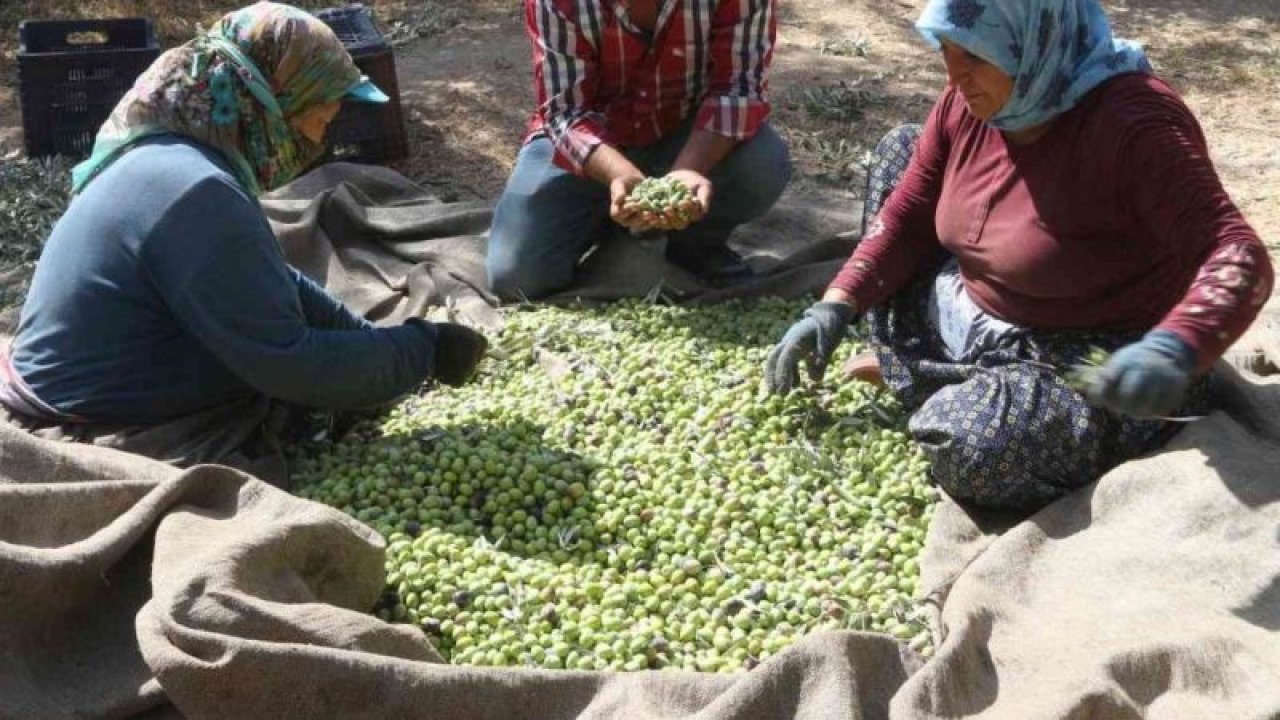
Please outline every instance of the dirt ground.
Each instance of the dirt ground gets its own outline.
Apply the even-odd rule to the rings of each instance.
[[[771,88],[775,108],[774,123],[791,142],[800,189],[849,192],[859,187],[861,157],[880,135],[899,122],[922,119],[944,81],[940,59],[919,40],[911,26],[925,0],[782,0],[780,38]],[[1160,74],[1177,86],[1201,120],[1222,178],[1238,204],[1271,247],[1280,251],[1280,3],[1275,0],[1115,0],[1107,3],[1118,35],[1144,42]],[[413,155],[398,167],[406,174],[433,186],[446,198],[494,198],[512,164],[532,98],[520,0],[435,0],[427,4],[453,27],[397,46],[397,62],[402,98],[408,116]],[[15,95],[13,63],[0,61],[0,156],[21,146],[21,122]],[[48,5],[52,14],[64,14],[63,3],[26,0],[32,10]],[[228,3],[202,1],[200,7],[211,11]]]

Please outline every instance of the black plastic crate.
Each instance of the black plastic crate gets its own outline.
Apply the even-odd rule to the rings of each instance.
[[[370,10],[361,3],[317,11],[315,15],[327,24],[341,40],[361,71],[391,99],[385,104],[375,104],[346,100],[327,131],[331,159],[355,162],[381,163],[402,159],[407,153],[407,137],[402,110],[393,50],[375,26]]]
[[[18,54],[19,94],[27,154],[33,157],[59,154],[74,157],[87,156],[100,127],[137,78],[161,54],[150,20],[144,18],[60,21],[25,21],[19,24],[20,45]]]

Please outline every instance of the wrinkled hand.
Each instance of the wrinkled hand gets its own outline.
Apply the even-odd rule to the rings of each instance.
[[[1162,330],[1153,330],[1145,335],[1142,340],[1126,346],[1114,353],[1085,390],[1086,398],[1092,403],[1116,412],[1138,417],[1157,417],[1170,415],[1181,405],[1191,381],[1196,358],[1193,350],[1174,333]]]
[[[804,317],[790,328],[779,343],[771,351],[766,362],[765,381],[770,393],[786,393],[799,384],[799,366],[802,360],[807,361],[811,379],[818,380],[822,377],[833,353],[843,339],[848,326],[855,316],[854,307],[842,302],[823,301],[815,304],[804,313]]]
[[[464,384],[472,378],[488,347],[488,342],[482,334],[463,325],[452,323],[436,323],[436,339],[434,377],[444,384],[457,387]]]

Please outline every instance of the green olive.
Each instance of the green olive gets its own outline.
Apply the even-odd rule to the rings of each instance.
[[[764,356],[810,301],[765,299],[680,308],[635,300],[597,308],[516,307],[505,310],[503,327],[490,338],[496,350],[472,384],[459,388],[430,388],[377,419],[362,422],[340,441],[322,439],[296,447],[299,494],[344,511],[385,535],[387,591],[373,612],[385,620],[415,623],[451,663],[618,670],[673,668],[722,672],[747,668],[776,654],[807,633],[833,628],[887,632],[920,652],[930,651],[930,638],[917,603],[920,553],[937,494],[928,482],[928,460],[906,431],[904,413],[889,394],[857,382],[804,386],[781,398],[759,392]],[[627,201],[689,213],[693,194],[680,182],[650,178]],[[560,358],[568,370],[554,375],[543,369],[548,357]],[[864,348],[853,340],[842,345],[834,363]]]

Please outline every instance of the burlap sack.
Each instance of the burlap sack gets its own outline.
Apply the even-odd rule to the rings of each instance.
[[[228,467],[202,466],[186,471],[117,450],[41,439],[0,423],[0,719],[187,718],[657,719],[740,720],[976,717],[1059,720],[1090,718],[1280,718],[1280,381],[1255,374],[1280,365],[1280,328],[1274,306],[1233,353],[1236,370],[1223,370],[1220,410],[1186,428],[1166,450],[1125,465],[1027,520],[972,517],[951,503],[939,508],[923,563],[924,586],[939,612],[940,648],[927,664],[889,638],[841,632],[810,638],[751,672],[727,677],[670,672],[615,674],[472,669],[442,665],[419,630],[387,625],[366,614],[383,587],[380,538],[339,512],[298,499]],[[439,205],[385,172],[336,168],[308,178],[265,203],[293,260],[371,316],[391,321],[443,301],[479,324],[496,322],[478,279],[485,209]],[[808,292],[839,264],[808,257],[760,286],[762,292]],[[635,277],[634,255],[620,274],[602,266],[599,277]],[[706,288],[675,288],[682,297],[715,298]],[[593,282],[602,298],[623,286]],[[644,267],[666,272],[651,256]]]

